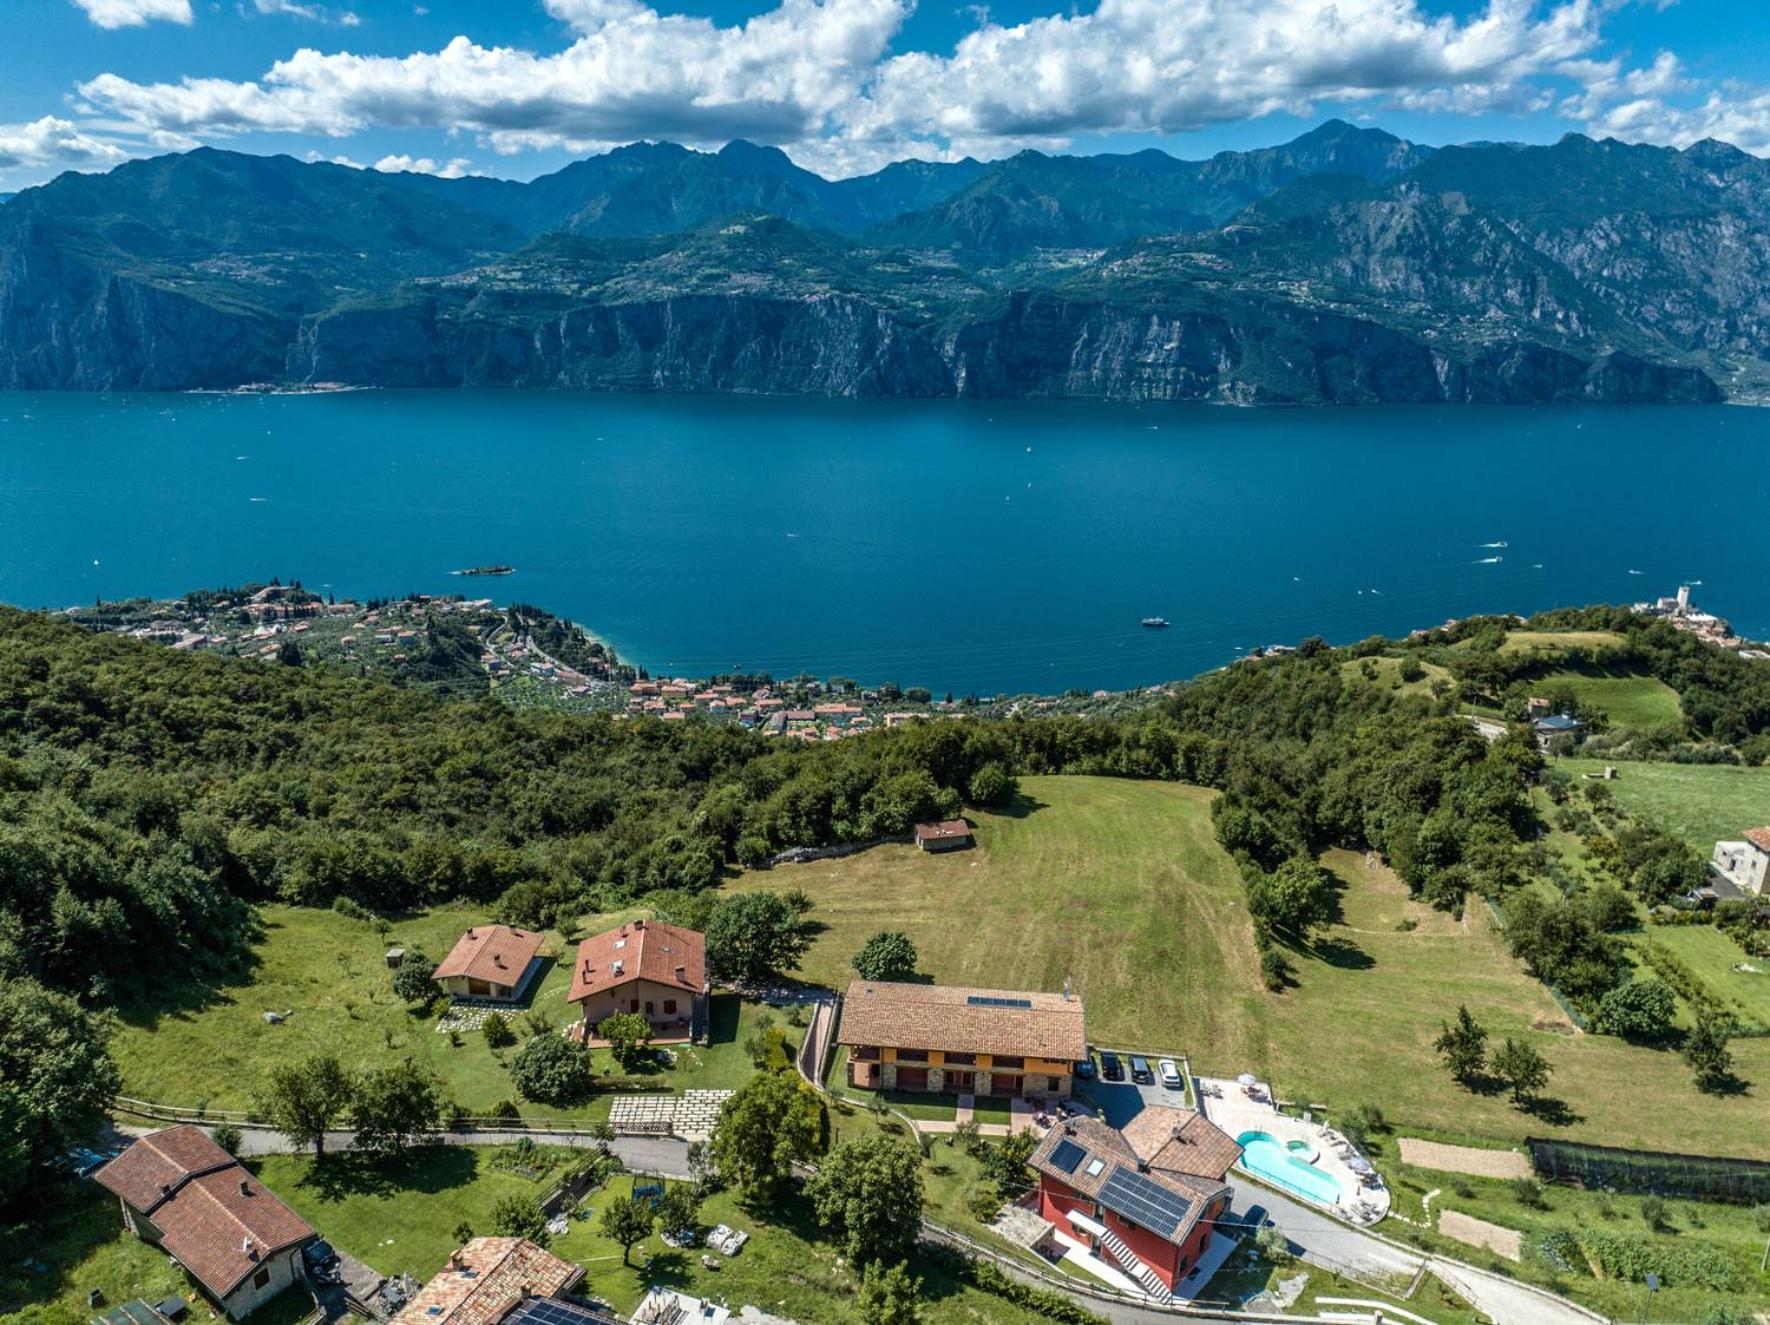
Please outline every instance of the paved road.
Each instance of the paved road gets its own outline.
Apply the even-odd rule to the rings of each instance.
[[[1500,1325],[1591,1325],[1600,1318],[1563,1300],[1504,1277],[1455,1261],[1426,1256],[1349,1226],[1318,1211],[1232,1174],[1228,1181],[1234,1193],[1232,1211],[1244,1219],[1259,1213],[1285,1233],[1296,1255],[1329,1268],[1350,1267],[1364,1273],[1409,1279],[1430,1259],[1430,1270]]]
[[[668,1178],[690,1178],[687,1156],[688,1143],[675,1137],[618,1137],[608,1142],[609,1150],[631,1170],[662,1174]],[[588,1149],[600,1144],[595,1138],[582,1134],[508,1129],[482,1132],[442,1132],[434,1138],[440,1143],[456,1145],[510,1145],[518,1136],[529,1135],[538,1144]],[[265,1127],[243,1127],[239,1154],[243,1157],[306,1152],[310,1147],[295,1147],[281,1134]],[[326,1134],[327,1151],[348,1151],[354,1147],[354,1131],[337,1131]],[[163,1127],[117,1123],[114,1128],[119,1140],[140,1136]]]

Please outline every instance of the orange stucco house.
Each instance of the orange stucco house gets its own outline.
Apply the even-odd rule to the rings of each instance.
[[[567,998],[582,1010],[582,1037],[594,1039],[596,1024],[614,1013],[639,1013],[649,1021],[655,1042],[702,1040],[706,1037],[710,986],[706,975],[704,934],[665,922],[638,920],[586,939],[580,944]]]

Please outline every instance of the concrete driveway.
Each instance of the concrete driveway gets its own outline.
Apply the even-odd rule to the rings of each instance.
[[[1129,1059],[1122,1057],[1127,1079],[1121,1082],[1109,1082],[1098,1079],[1077,1085],[1075,1092],[1078,1099],[1095,1107],[1105,1122],[1116,1128],[1122,1128],[1143,1109],[1150,1106],[1187,1107],[1186,1092],[1182,1089],[1167,1089],[1159,1083],[1144,1085],[1129,1081]]]

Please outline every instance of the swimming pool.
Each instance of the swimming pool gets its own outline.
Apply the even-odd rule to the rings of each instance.
[[[1236,1140],[1243,1148],[1240,1163],[1254,1174],[1282,1188],[1322,1205],[1335,1205],[1341,1201],[1342,1187],[1333,1177],[1311,1164],[1299,1158],[1272,1134],[1257,1130],[1242,1133]]]

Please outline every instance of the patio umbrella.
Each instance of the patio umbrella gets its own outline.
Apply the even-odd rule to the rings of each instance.
[[[1373,1166],[1361,1156],[1356,1155],[1347,1160],[1348,1167],[1355,1172],[1362,1174],[1374,1171]]]
[[[1245,1087],[1251,1087],[1258,1084],[1258,1079],[1253,1073],[1243,1073],[1238,1076],[1237,1081],[1238,1084]]]

